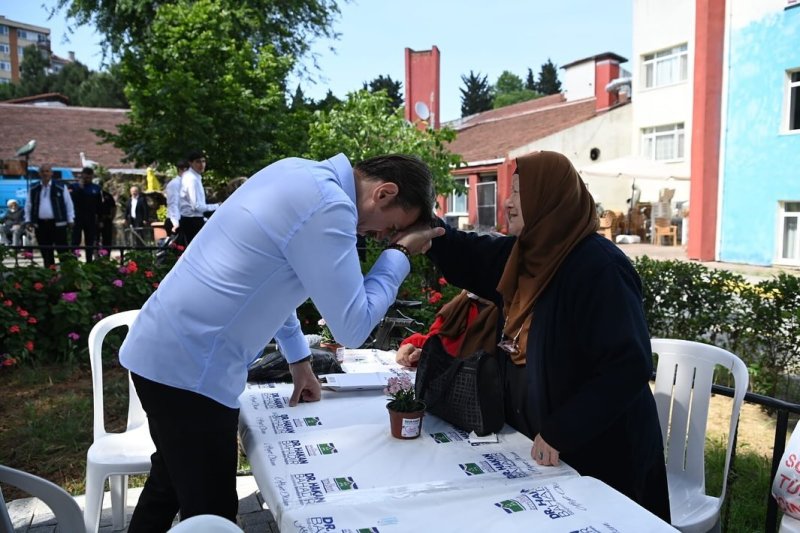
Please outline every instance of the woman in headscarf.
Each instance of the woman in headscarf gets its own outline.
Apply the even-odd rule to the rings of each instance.
[[[541,152],[517,159],[517,170],[512,179],[512,194],[505,205],[512,237],[479,236],[448,228],[445,235],[434,240],[429,255],[450,282],[496,303],[503,312],[500,346],[506,354],[505,375],[506,422],[533,439],[531,457],[540,465],[554,465],[563,460],[582,474],[602,480],[668,522],[670,518],[668,492],[662,439],[655,403],[649,384],[653,368],[649,334],[642,305],[641,282],[629,259],[614,244],[596,233],[598,225],[594,199],[567,158],[555,152]]]

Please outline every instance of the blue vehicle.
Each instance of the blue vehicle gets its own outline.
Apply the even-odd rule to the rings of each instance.
[[[9,199],[16,199],[19,205],[23,210],[27,199],[29,187],[38,183],[40,178],[38,170],[38,166],[29,166],[27,170],[27,175],[15,173],[8,173],[0,174],[0,216],[4,215],[7,209],[7,203]],[[61,183],[70,182],[76,179],[72,169],[65,167],[53,167],[53,181]],[[2,169],[8,172],[10,165],[3,165]]]

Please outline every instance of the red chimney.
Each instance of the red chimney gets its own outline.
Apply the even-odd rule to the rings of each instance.
[[[598,59],[595,63],[595,86],[596,110],[598,111],[607,109],[617,104],[619,100],[618,91],[614,91],[610,92],[606,91],[606,86],[612,81],[618,78],[620,73],[620,64],[618,60],[614,58],[608,58],[604,59]]]
[[[422,128],[429,126],[439,129],[440,117],[439,97],[440,91],[440,53],[437,47],[433,46],[431,50],[415,51],[409,48],[405,48],[405,119],[413,123],[417,123]],[[424,120],[425,124],[421,124]]]

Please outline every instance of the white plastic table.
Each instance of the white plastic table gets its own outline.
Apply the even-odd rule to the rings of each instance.
[[[570,466],[541,467],[530,458],[531,440],[507,426],[499,434],[498,443],[470,445],[466,433],[427,413],[421,438],[409,440],[391,438],[385,397],[378,391],[346,392],[323,391],[323,401],[287,407],[292,385],[250,384],[241,396],[240,434],[257,483],[282,532],[303,531],[401,532],[406,531],[524,531],[603,532],[675,531],[670,526],[602,482],[578,475]]]

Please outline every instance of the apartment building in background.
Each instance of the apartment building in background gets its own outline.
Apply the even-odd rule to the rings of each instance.
[[[52,54],[51,52],[50,29],[21,22],[14,21],[0,15],[0,83],[17,83],[20,78],[20,67],[23,57],[24,49],[32,45],[36,46],[45,58],[50,59]]]

